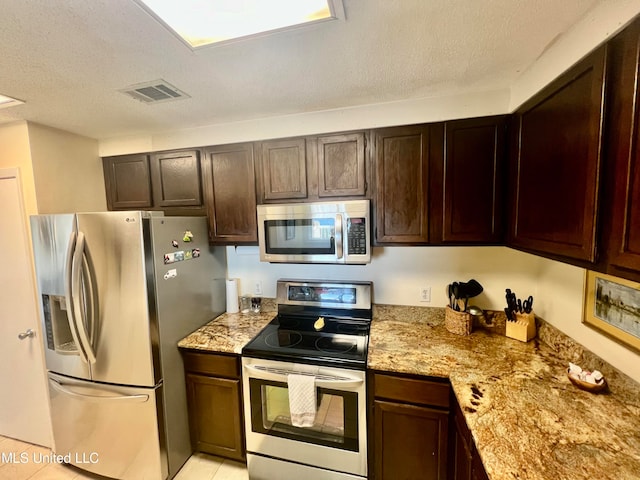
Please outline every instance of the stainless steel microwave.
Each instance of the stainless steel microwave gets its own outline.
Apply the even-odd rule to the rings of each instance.
[[[257,209],[260,261],[276,263],[366,264],[370,262],[371,254],[370,229],[370,200],[354,200],[354,201],[259,205]]]

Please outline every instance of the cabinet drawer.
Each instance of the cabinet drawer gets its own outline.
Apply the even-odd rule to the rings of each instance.
[[[202,353],[183,352],[185,370],[191,372],[195,372],[223,377],[240,379],[239,357],[238,356]]]
[[[381,374],[374,374],[374,396],[377,398],[384,398],[409,403],[413,403],[448,408],[450,404],[450,386],[446,383],[441,383],[432,381]]]

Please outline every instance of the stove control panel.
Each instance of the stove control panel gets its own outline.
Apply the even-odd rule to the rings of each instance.
[[[318,306],[342,309],[371,309],[372,299],[372,283],[355,281],[312,281],[290,280],[278,280],[277,285],[277,301],[279,305],[291,305]]]

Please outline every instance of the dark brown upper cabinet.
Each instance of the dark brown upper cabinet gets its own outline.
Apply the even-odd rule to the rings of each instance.
[[[205,157],[203,167],[205,201],[209,226],[210,242],[224,244],[247,243],[257,243],[256,189],[253,144],[249,143],[218,146],[205,148]]]
[[[429,239],[429,125],[414,125],[373,130],[373,153],[376,175],[375,238],[378,243],[412,244],[428,243]]]
[[[605,170],[605,189],[603,215],[603,239],[606,246],[604,270],[614,275],[640,281],[640,144],[639,102],[640,88],[638,81],[640,73],[640,21],[635,21],[610,42],[610,75],[609,104],[607,137],[609,166]]]
[[[296,199],[300,201],[307,198],[306,144],[305,138],[292,138],[290,139],[282,139],[259,142],[258,147],[261,178],[261,199],[267,201],[271,200]]]
[[[256,150],[258,157],[258,200],[263,203],[290,202],[327,201],[337,198],[360,198],[366,196],[368,183],[367,132],[342,132],[333,134],[270,140],[256,143]]]
[[[202,194],[200,160],[200,151],[193,150],[189,151],[166,152],[152,154],[150,163],[153,197],[153,203],[155,207],[177,207],[202,206]]]
[[[362,131],[354,133],[319,136],[316,141],[318,180],[318,197],[364,196],[366,192],[365,149],[365,135]]]
[[[153,207],[149,161],[149,157],[145,154],[137,154],[108,157],[103,158],[104,177],[107,201],[108,210],[123,210],[146,209]]]
[[[431,243],[462,244],[493,244],[501,242],[503,238],[504,201],[506,117],[498,116],[451,121],[431,126]]]
[[[599,192],[599,176],[601,161],[607,46],[604,44],[542,90],[518,109],[515,115],[515,146],[513,150],[511,184],[511,224],[508,245],[537,253],[594,263],[596,256],[597,211]]]

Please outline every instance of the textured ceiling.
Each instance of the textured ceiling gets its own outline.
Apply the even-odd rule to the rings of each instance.
[[[553,40],[566,31],[601,0],[343,0],[346,19],[193,51],[131,0],[0,0],[0,93],[26,101],[25,105],[0,110],[0,123],[24,119],[98,139],[195,127],[271,116],[459,93],[508,88],[523,70],[530,66]],[[146,106],[119,92],[127,86],[163,78],[192,97],[185,100]]]

